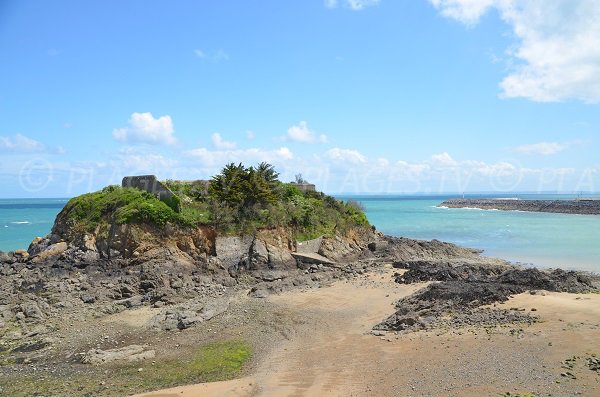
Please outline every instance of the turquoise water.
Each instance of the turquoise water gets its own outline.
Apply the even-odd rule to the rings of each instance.
[[[344,199],[351,199],[361,202],[371,223],[386,234],[423,239],[437,239],[484,250],[485,255],[501,257],[511,261],[529,263],[542,267],[559,267],[600,272],[600,216],[536,213],[512,211],[488,211],[472,209],[446,209],[435,207],[450,196],[339,196]],[[69,199],[0,199],[0,250],[5,251],[27,248],[32,239],[49,233],[55,218]],[[524,199],[530,198],[569,199],[575,196],[537,196],[518,195]]]
[[[0,251],[7,251],[21,249],[26,249],[34,238],[38,236],[45,236],[50,232],[56,216],[65,205],[68,199],[0,199]]]
[[[600,216],[539,213],[512,211],[489,211],[474,209],[459,209],[437,208],[436,206],[451,196],[344,196],[360,202],[364,206],[369,220],[380,231],[386,234],[422,239],[437,239],[484,250],[484,255],[500,257],[511,261],[529,263],[542,267],[559,267],[600,272]],[[537,196],[518,195],[525,199],[569,199],[575,196]]]

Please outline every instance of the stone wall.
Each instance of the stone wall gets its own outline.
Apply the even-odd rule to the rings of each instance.
[[[292,183],[290,184],[298,188],[299,190],[304,191],[316,191],[316,187],[314,184],[306,183]]]
[[[166,200],[174,195],[170,190],[159,181],[157,179],[155,175],[143,175],[139,176],[127,176],[123,178],[122,183],[122,187],[127,188],[135,188],[146,191],[156,196],[160,200]]]

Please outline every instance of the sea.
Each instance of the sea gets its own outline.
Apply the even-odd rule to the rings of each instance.
[[[483,250],[483,255],[502,258],[512,262],[544,268],[557,268],[583,270],[600,273],[600,215],[580,215],[491,210],[439,208],[438,205],[448,198],[461,198],[463,195],[421,195],[417,196],[397,195],[344,195],[337,197],[345,200],[352,199],[362,204],[369,220],[378,230],[388,235],[401,236],[427,240],[436,239],[464,246]],[[487,195],[465,195],[465,198],[496,198],[545,199],[576,199],[578,195],[551,195],[531,194]],[[597,194],[584,197],[599,198]]]
[[[514,262],[544,268],[560,267],[566,269],[584,270],[600,273],[600,216],[469,209],[453,209],[437,207],[443,200],[459,197],[451,195],[337,195],[340,199],[357,201],[363,206],[370,222],[380,231],[386,234],[427,240],[436,239],[483,250],[484,255],[498,257]],[[66,198],[51,199],[0,199],[0,252],[27,248],[34,237],[47,235],[50,231],[55,218],[67,202]],[[575,199],[576,195],[546,195],[513,194],[508,195],[465,195],[466,198],[511,197],[526,199]]]
[[[54,199],[0,199],[0,251],[13,251],[17,249],[27,249],[32,240],[38,236],[46,236],[50,231],[57,215],[65,205],[69,199],[65,198],[58,198]]]

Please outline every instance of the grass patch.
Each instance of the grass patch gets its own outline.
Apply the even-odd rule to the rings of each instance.
[[[182,353],[182,359],[158,361],[153,365],[147,362],[108,367],[85,367],[84,371],[62,378],[48,374],[25,375],[13,374],[0,377],[0,395],[21,396],[105,396],[126,395],[188,384],[227,380],[233,379],[240,374],[244,364],[251,356],[251,347],[243,341],[236,340],[211,343],[200,347],[191,354]]]
[[[243,365],[249,358],[251,354],[251,349],[246,343],[239,341],[229,341],[212,343],[199,348],[190,358],[174,361],[164,361],[151,366],[146,366],[142,372],[138,372],[139,365],[124,367],[123,372],[132,379],[138,378],[140,387],[147,390],[184,384],[228,380],[235,378],[241,370]]]

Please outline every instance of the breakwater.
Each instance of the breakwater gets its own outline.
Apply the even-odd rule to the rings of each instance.
[[[508,211],[513,210],[535,212],[564,213],[571,214],[600,215],[600,200],[596,199],[556,200],[532,200],[510,199],[449,199],[438,205],[439,207],[456,208],[474,208],[490,210],[503,210]]]

